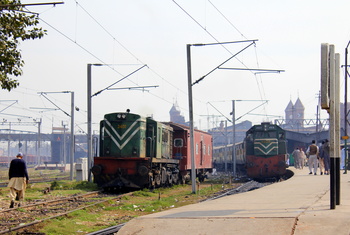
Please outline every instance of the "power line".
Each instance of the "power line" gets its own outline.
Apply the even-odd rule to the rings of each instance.
[[[211,37],[217,42],[220,43],[220,41],[212,34],[203,26],[191,15],[182,7],[174,0],[172,0],[185,14],[189,17],[201,28]],[[226,48],[224,44],[220,44],[226,51],[232,55],[234,54],[227,48]],[[238,61],[245,67],[248,68],[242,61],[237,58],[234,58]]]
[[[89,13],[77,0],[75,0],[76,4],[92,19],[115,41],[133,57],[138,61],[145,65],[146,64],[127,48],[111,34],[108,30]],[[151,67],[148,67],[148,69],[161,79],[163,81],[180,91],[182,93],[186,95],[187,95],[187,92],[184,91],[175,85],[170,82],[158,73]],[[151,94],[155,97],[168,103],[172,104],[172,102],[152,93],[153,92],[148,92]],[[196,99],[198,102],[202,102],[200,100]],[[186,110],[187,109],[181,108],[182,110]],[[70,40],[74,42],[73,40],[69,39]],[[137,85],[139,84],[133,83]]]
[[[243,38],[247,39],[247,37],[243,35],[243,34],[238,28],[234,26],[231,22],[218,8],[209,0],[207,1],[213,6],[215,10],[217,10],[220,15],[236,30]]]
[[[146,63],[145,63],[140,59],[132,52],[118,40],[96,19],[84,8],[83,7],[77,0],[75,0],[76,4],[93,20],[95,21],[97,25],[98,25],[115,41],[125,50],[135,59],[141,63],[144,64],[148,64]],[[184,94],[187,95],[187,92],[184,91],[175,85],[170,82],[158,73],[151,67],[148,67],[150,71],[154,73],[157,76],[163,81],[180,91]],[[162,98],[158,97],[160,96],[155,96],[166,102],[170,103],[172,102],[167,101]]]

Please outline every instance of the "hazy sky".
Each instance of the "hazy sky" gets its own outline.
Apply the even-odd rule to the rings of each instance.
[[[242,1],[232,0],[140,0],[126,1],[114,0],[94,1],[90,0],[80,1],[67,0],[63,5],[27,7],[28,10],[38,13],[41,19],[41,26],[49,32],[43,39],[23,42],[21,48],[25,64],[23,76],[19,78],[20,87],[10,92],[1,91],[0,100],[1,119],[5,119],[9,122],[31,122],[36,118],[43,118],[43,132],[51,133],[52,127],[61,126],[62,121],[69,122],[70,118],[61,111],[52,111],[48,108],[56,108],[51,102],[70,114],[70,94],[48,93],[49,100],[37,93],[44,92],[75,91],[75,104],[80,110],[75,114],[76,130],[86,130],[87,111],[87,63],[106,63],[110,66],[92,67],[93,93],[105,88],[132,73],[112,88],[122,88],[146,86],[159,86],[145,91],[124,89],[120,90],[106,90],[93,98],[93,129],[98,131],[98,124],[104,114],[128,110],[148,116],[152,114],[157,121],[169,121],[169,110],[176,101],[188,121],[188,94],[186,44],[228,42],[257,39],[256,43],[241,52],[250,42],[196,47],[191,47],[192,77],[194,81],[205,75],[236,53],[240,53],[220,67],[239,68],[286,70],[282,73],[272,73],[256,74],[252,71],[243,71],[216,69],[193,87],[195,125],[201,129],[212,128],[213,124],[225,119],[222,114],[229,118],[232,107],[232,100],[243,100],[236,103],[236,117],[244,116],[239,121],[249,120],[255,123],[284,117],[284,110],[290,100],[294,103],[299,96],[305,107],[305,118],[315,118],[320,86],[320,51],[321,43],[334,44],[336,52],[340,53],[341,64],[344,65],[344,50],[350,38],[350,26],[348,14],[350,4],[348,0],[327,1],[323,0],[246,0]],[[341,100],[344,100],[344,71],[341,70]],[[243,115],[261,104],[263,100],[270,100],[267,104],[251,112],[252,115]],[[25,129],[36,130],[34,126],[20,126],[12,125],[12,129]],[[8,108],[5,108],[13,102],[7,100],[19,100]],[[327,114],[323,110],[321,118],[328,118]],[[25,3],[42,2],[48,1],[21,1]],[[207,115],[213,115],[208,123]],[[3,124],[2,129],[9,127]]]

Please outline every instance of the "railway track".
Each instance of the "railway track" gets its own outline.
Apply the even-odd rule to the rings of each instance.
[[[119,195],[111,198],[109,194],[108,199],[102,199],[108,195],[106,195],[96,191],[97,192],[92,192],[81,195],[78,195],[55,200],[40,202],[33,204],[26,205],[20,208],[8,209],[0,211],[0,234],[6,234],[15,231],[19,231],[30,230],[30,227],[42,222],[61,216],[68,214],[72,212],[94,206],[97,204],[105,202],[111,200],[116,200],[128,194]]]
[[[108,235],[116,233],[127,223],[123,223],[115,226],[114,226],[101,230],[91,233],[87,234],[90,235]]]
[[[68,180],[71,178],[68,176],[64,177],[50,178],[44,178],[30,179],[29,183],[36,183],[51,182],[61,180]],[[8,183],[9,182],[0,182],[0,188],[3,187],[7,187]]]

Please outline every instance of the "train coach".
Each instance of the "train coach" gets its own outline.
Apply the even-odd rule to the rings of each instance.
[[[217,171],[222,172],[232,171],[233,167],[233,157],[232,152],[233,148],[233,144],[229,144],[226,146],[215,146],[213,150],[213,166]],[[236,167],[237,170],[239,175],[245,175],[246,173],[246,166],[245,168],[246,162],[245,155],[244,142],[238,142],[240,143],[236,143],[235,147]]]
[[[155,121],[151,118],[138,115],[127,112],[106,114],[100,124],[100,152],[99,157],[95,157],[92,172],[94,176],[94,181],[98,186],[108,190],[123,189],[129,188],[133,189],[158,187],[181,183],[190,180],[191,174],[190,139],[190,129],[186,126],[168,122],[164,123]],[[196,175],[201,180],[203,180],[207,172],[212,170],[212,135],[195,129],[194,136]]]
[[[244,141],[235,145],[236,157],[236,166],[239,173],[246,173],[247,177],[259,180],[277,179],[285,176],[287,166],[286,162],[287,158],[287,149],[285,135],[285,131],[277,125],[266,122],[259,125],[255,125],[247,131]],[[232,170],[232,144],[227,146],[215,147],[213,153],[214,165],[217,169],[222,171],[227,169]]]

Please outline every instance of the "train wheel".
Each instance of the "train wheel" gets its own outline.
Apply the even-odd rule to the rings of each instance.
[[[155,182],[156,186],[160,186],[161,184],[161,179],[160,175],[156,175],[155,178]]]
[[[183,185],[186,183],[185,176],[184,178],[181,174],[180,176],[180,178],[179,182]]]
[[[149,187],[148,188],[152,190],[155,189],[155,183],[156,183],[153,177],[151,175],[149,178]]]
[[[170,186],[171,186],[173,182],[172,176],[170,173],[167,177],[167,185]]]
[[[179,184],[179,175],[178,174],[174,174],[172,175],[173,183],[173,184],[177,184],[175,185]]]
[[[200,181],[201,183],[204,182],[205,178],[205,174],[204,176],[201,172],[198,176],[199,183]]]
[[[165,168],[163,167],[161,170],[161,185],[164,186],[167,184],[168,178],[167,173]]]

